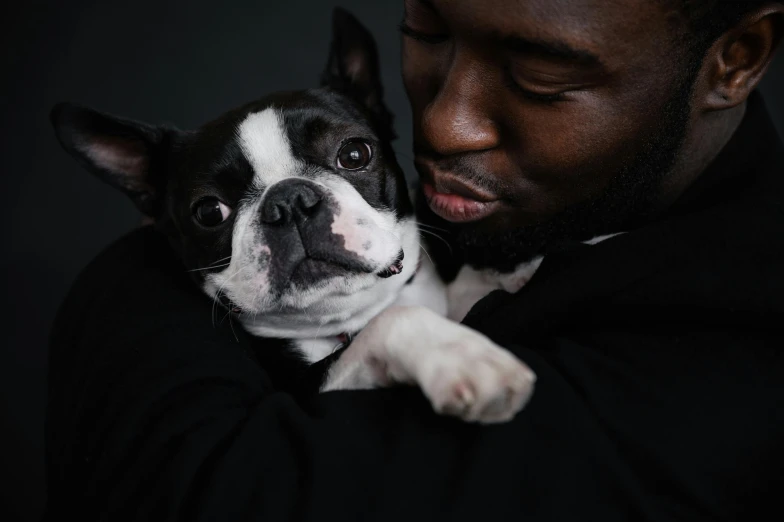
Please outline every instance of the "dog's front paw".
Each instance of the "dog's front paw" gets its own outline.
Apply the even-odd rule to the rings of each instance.
[[[420,368],[419,383],[436,412],[457,417],[469,422],[498,423],[511,420],[528,402],[534,390],[535,374],[512,354],[478,334],[440,345],[438,349],[428,350]]]

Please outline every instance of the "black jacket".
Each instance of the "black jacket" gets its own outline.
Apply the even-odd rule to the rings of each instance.
[[[52,333],[47,438],[48,520],[185,520],[367,520],[525,520],[530,522],[577,520],[763,520],[780,514],[784,467],[784,149],[757,93],[752,95],[743,124],[727,147],[670,212],[653,224],[596,245],[549,255],[531,282],[518,294],[493,293],[476,306],[465,321],[515,352],[538,373],[537,389],[528,407],[510,424],[482,428],[433,414],[420,392],[414,388],[329,393],[297,401],[274,385],[253,354],[258,345],[222,314],[213,318],[212,303],[192,284],[162,239],[147,227],[126,235],[93,261],[73,286]]]

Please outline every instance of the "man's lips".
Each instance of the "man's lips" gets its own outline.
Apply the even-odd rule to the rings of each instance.
[[[498,197],[478,187],[472,185],[447,174],[438,174],[428,169],[421,169],[423,191],[431,209],[435,214],[448,221],[458,223],[477,221],[490,215],[500,207],[501,203]]]

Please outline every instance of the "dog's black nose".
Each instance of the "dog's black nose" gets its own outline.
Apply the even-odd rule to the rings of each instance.
[[[270,225],[284,225],[293,221],[298,218],[302,218],[311,215],[317,211],[324,196],[323,192],[317,184],[305,179],[294,178],[281,181],[272,186],[264,197],[261,210],[261,222]]]

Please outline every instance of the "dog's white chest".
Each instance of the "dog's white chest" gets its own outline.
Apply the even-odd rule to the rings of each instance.
[[[294,345],[294,349],[299,353],[310,363],[314,363],[328,356],[341,346],[341,341],[334,337],[326,337],[324,338],[300,339],[292,341]]]
[[[460,322],[476,303],[491,292],[497,290],[503,290],[510,293],[518,292],[532,277],[542,262],[543,257],[539,256],[528,262],[522,263],[511,273],[502,273],[486,270],[476,270],[466,265],[462,267],[456,278],[447,288],[448,318]]]

